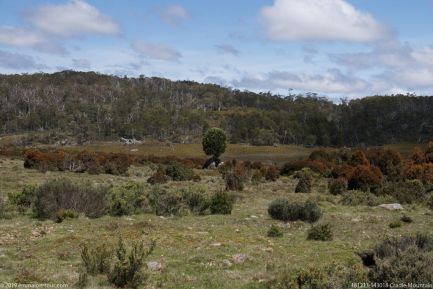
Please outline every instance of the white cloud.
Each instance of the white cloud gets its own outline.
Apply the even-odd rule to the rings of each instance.
[[[385,38],[390,34],[386,27],[376,20],[369,14],[358,10],[350,4],[343,0],[274,0],[273,5],[262,9],[260,15],[265,27],[268,37],[272,40],[318,40],[331,41],[336,40],[360,42],[369,42]]]
[[[42,34],[35,31],[19,28],[11,26],[0,26],[0,45],[4,45],[14,47],[32,48],[39,51],[52,54],[66,54],[66,49],[52,39],[49,39]]]
[[[167,24],[172,26],[176,26],[180,24],[182,22],[191,18],[191,15],[186,9],[179,5],[174,5],[164,8],[158,9],[159,17],[160,15],[161,20]]]
[[[0,50],[0,67],[2,67],[10,69],[19,69],[17,70],[26,69],[24,70],[31,69],[42,69],[47,68],[43,65],[36,62],[32,56],[21,54],[16,53],[12,53],[5,51]]]
[[[0,26],[0,44],[11,46],[22,47],[29,47],[38,45],[42,44],[45,40],[42,36],[36,33],[31,31],[10,26]]]
[[[240,51],[236,48],[233,46],[229,44],[217,44],[219,45],[215,45],[215,46],[220,52],[237,56],[240,54]]]
[[[174,49],[162,44],[155,44],[142,41],[136,41],[132,43],[132,48],[138,53],[142,55],[151,59],[163,60],[172,61],[178,61],[182,57],[181,53]]]
[[[115,21],[100,12],[100,11],[83,0],[70,0],[67,4],[61,5],[48,5],[40,7],[32,11],[27,12],[26,15],[27,19],[36,27],[48,33],[60,36],[79,36],[85,34],[107,34],[111,35],[120,33],[120,27]]]
[[[327,93],[338,94],[344,93],[351,94],[363,92],[369,88],[370,84],[365,80],[348,75],[346,75],[337,69],[331,69],[322,74],[313,74],[301,73],[297,74],[286,71],[273,71],[265,74],[251,75],[246,75],[239,80],[232,81],[235,87],[253,88],[258,89],[292,89],[309,92]]]
[[[334,54],[329,55],[330,60],[354,72],[364,71],[369,72],[372,70],[380,70],[379,75],[371,77],[374,83],[381,83],[378,87],[377,93],[385,93],[394,89],[397,83],[400,90],[411,91],[431,88],[433,83],[433,48],[429,47],[414,48],[408,43],[401,43],[393,40],[393,42],[376,44],[371,50],[366,52]]]
[[[83,69],[89,69],[91,68],[91,64],[89,60],[87,59],[79,58],[81,59],[72,59],[72,65],[74,68]]]

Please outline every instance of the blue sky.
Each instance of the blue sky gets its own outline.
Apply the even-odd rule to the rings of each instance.
[[[42,0],[22,1],[0,0],[0,73],[13,73],[52,72],[67,69],[133,76],[143,75],[217,83],[235,88],[280,93],[313,92],[333,98],[345,97],[352,98],[368,95],[400,93],[433,94],[433,1],[429,0],[264,0],[214,1],[192,0],[188,1],[90,0]]]

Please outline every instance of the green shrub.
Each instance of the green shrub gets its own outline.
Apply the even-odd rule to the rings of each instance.
[[[112,250],[108,248],[105,243],[89,249],[88,244],[81,244],[81,258],[82,264],[85,270],[85,272],[91,275],[104,274],[109,273],[110,268],[110,264],[112,256]]]
[[[324,267],[312,266],[304,268],[290,269],[283,270],[275,279],[267,283],[265,289],[326,289],[347,288],[351,288],[353,283],[367,283],[368,281],[367,274],[361,265],[356,265],[344,266],[333,263]]]
[[[96,187],[89,184],[80,186],[67,179],[55,179],[47,182],[36,188],[35,195],[34,213],[37,218],[44,219],[48,218],[55,219],[58,211],[62,209],[70,209],[84,214],[89,217],[100,217],[106,213],[106,201],[108,193],[108,188],[100,186]]]
[[[358,191],[347,191],[342,194],[342,197],[341,202],[343,205],[352,206],[357,206],[361,205],[370,206],[375,206],[386,203],[392,203],[396,202],[395,198],[391,196],[387,195],[377,196],[373,194],[368,192]]]
[[[310,228],[307,234],[307,240],[330,241],[331,241],[333,237],[331,226],[328,224],[319,224]]]
[[[69,209],[60,209],[56,214],[56,222],[59,223],[63,222],[65,219],[70,218],[76,218],[78,217],[78,213],[73,210]]]
[[[394,220],[396,221],[392,221],[389,225],[389,228],[398,228],[402,226],[402,224],[400,220]]]
[[[311,185],[312,187],[311,177],[310,177],[306,175],[302,175],[298,182],[297,187],[296,185],[295,192],[298,193],[311,193]]]
[[[425,201],[426,197],[426,190],[423,184],[420,180],[405,180],[407,181],[391,182],[387,182],[383,184],[379,190],[378,188],[378,194],[382,195],[386,195],[393,196],[399,203],[408,204]]]
[[[236,174],[232,172],[229,172],[224,175],[224,179],[226,187],[226,190],[241,191],[242,191],[244,187],[242,179]]]
[[[433,194],[432,194],[427,198],[427,202],[426,203],[429,209],[432,210],[433,210]]]
[[[330,179],[328,183],[329,192],[334,195],[338,195],[341,194],[347,190],[347,180],[343,178],[339,178],[335,179]]]
[[[155,242],[152,242],[150,246],[146,250],[143,243],[134,243],[129,251],[125,247],[124,241],[120,238],[116,249],[115,260],[111,270],[107,275],[109,282],[119,288],[128,288],[135,289],[142,285],[147,278],[146,274],[143,271],[144,263],[145,259],[152,253],[155,247]]]
[[[165,171],[161,168],[158,168],[156,172],[150,177],[148,178],[147,182],[153,185],[154,184],[160,184],[165,183],[168,181],[168,177],[165,175]]]
[[[6,202],[4,198],[2,197],[4,196],[0,196],[0,219],[6,218],[7,215],[6,210]]]
[[[191,213],[197,215],[205,215],[208,210],[211,204],[209,198],[204,190],[193,190],[189,189],[191,190],[183,190],[181,191],[183,200],[187,205]]]
[[[16,208],[18,212],[23,213],[24,213],[31,208],[32,204],[34,204],[36,195],[35,193],[36,189],[34,186],[26,186],[21,192],[17,193],[9,193],[8,196],[8,200],[10,204]]]
[[[204,151],[206,155],[212,156],[212,157],[215,162],[219,162],[219,158],[225,151],[227,144],[227,137],[223,129],[217,128],[210,128],[210,129],[206,131],[203,137],[202,142],[203,151]]]
[[[210,203],[210,210],[211,214],[231,214],[233,207],[234,200],[233,197],[226,192],[224,191],[217,191],[212,197]]]
[[[150,207],[149,202],[145,193],[143,185],[135,183],[129,183],[123,186],[111,189],[111,194],[109,200],[109,211],[110,215],[115,216],[119,216],[137,214],[150,211]]]
[[[156,188],[148,193],[148,197],[149,203],[154,213],[159,216],[182,215],[187,209],[186,205],[184,202],[182,195],[178,192],[172,192],[162,189]]]
[[[294,221],[299,220],[306,221],[312,223],[317,221],[322,216],[322,212],[319,206],[315,203],[308,201],[305,203],[293,202],[289,202],[289,200],[280,198],[275,200],[269,205],[268,210],[269,215],[274,219],[280,220],[285,222],[290,221]]]
[[[310,201],[307,201],[303,206],[303,207],[300,213],[300,219],[307,222],[312,223],[316,222],[320,219],[322,215],[322,211],[319,206],[315,203]]]
[[[372,267],[368,275],[371,282],[390,283],[398,284],[399,283],[422,283],[426,284],[433,283],[433,235],[422,233],[414,237],[405,237],[389,239],[382,242],[374,248],[376,266]]]
[[[273,224],[272,224],[267,233],[267,236],[270,237],[282,237],[283,235],[283,231],[277,226]]]
[[[194,173],[192,169],[183,165],[179,164],[175,163],[177,164],[172,164],[167,166],[164,173],[174,181],[185,181],[192,180],[194,176]]]
[[[404,215],[399,219],[403,222],[406,223],[412,223],[413,221],[413,220],[410,216]]]

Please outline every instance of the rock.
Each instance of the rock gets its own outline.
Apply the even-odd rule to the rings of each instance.
[[[151,261],[147,262],[147,264],[148,269],[149,269],[153,271],[161,271],[162,269],[162,264],[160,262],[154,261]]]
[[[259,216],[253,215],[251,215],[250,218],[257,219],[258,217]]]
[[[234,263],[241,264],[239,263],[244,263],[247,259],[248,258],[246,254],[242,253],[237,254],[233,255],[232,259]]]
[[[232,266],[232,262],[228,261],[230,260],[225,259],[221,262],[224,263],[222,264],[228,267]]]
[[[391,204],[382,204],[378,206],[382,208],[384,209],[391,210],[402,210],[403,208],[401,204],[397,203],[393,203]]]
[[[268,247],[262,250],[266,251],[264,252],[272,253],[273,252],[273,248],[272,247]]]

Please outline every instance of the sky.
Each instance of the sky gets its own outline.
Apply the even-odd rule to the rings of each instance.
[[[155,76],[178,80],[191,80],[222,85],[233,88],[284,94],[310,92],[333,99],[352,98],[381,94],[414,93],[418,95],[433,95],[433,0],[427,0],[221,0],[217,1],[191,0],[35,0],[30,1],[0,0],[0,73],[6,74],[44,72],[49,73],[64,70],[91,71],[122,76]]]

